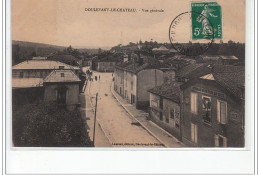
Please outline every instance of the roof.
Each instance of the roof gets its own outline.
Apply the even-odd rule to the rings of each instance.
[[[182,68],[178,71],[177,72],[176,77],[190,78],[194,78],[199,77],[203,75],[205,75],[209,73],[210,73],[210,67],[209,69],[208,64],[198,63],[194,63],[196,64],[190,64]]]
[[[207,55],[201,55],[201,58],[205,61],[217,61],[219,58],[219,56]]]
[[[152,51],[169,51],[169,49],[168,49],[163,45],[158,48],[153,48]]]
[[[69,65],[58,61],[48,60],[28,60],[26,61],[25,61],[13,66],[12,68],[13,70],[17,70],[34,69],[49,69],[47,70],[54,69],[59,69],[59,66],[64,66],[64,69],[77,69],[75,70],[81,69],[78,67]]]
[[[224,65],[214,65],[211,70],[211,73],[209,74],[205,74],[204,76],[198,77],[196,78],[207,80],[205,81],[210,81],[215,82],[219,85],[225,89],[234,96],[239,98],[239,100],[242,96],[242,88],[246,87],[245,86],[245,72],[244,67],[240,66]],[[189,82],[198,82],[194,79],[193,79],[184,84],[183,83],[183,88],[187,87]]]
[[[43,79],[41,78],[13,78],[12,81],[12,88],[24,88],[39,87],[43,86]]]
[[[176,82],[172,82],[170,83],[166,83],[160,86],[157,86],[147,91],[149,92],[163,97],[171,100],[177,103],[180,103],[180,91],[181,93],[180,86],[181,84]]]
[[[229,76],[218,73],[213,73],[213,75],[215,79],[216,82],[220,85],[226,89],[232,94],[237,97],[241,98],[242,96],[243,95],[241,89],[243,88],[240,85],[244,84],[242,83],[236,83],[239,82],[239,81],[244,82],[244,78],[241,76],[237,76],[235,80],[230,77]]]
[[[48,58],[46,57],[33,57],[32,60],[46,60]]]
[[[55,70],[51,72],[43,81],[44,82],[52,83],[53,82],[79,82],[81,81],[75,73],[70,70]]]
[[[240,60],[235,56],[224,56],[222,55],[218,57],[222,58],[220,59],[227,60]]]

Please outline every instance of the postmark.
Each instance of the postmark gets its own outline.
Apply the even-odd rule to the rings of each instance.
[[[193,34],[192,32],[197,28],[201,26],[196,24],[192,25],[192,19],[196,17],[197,16],[201,16],[208,20],[208,28],[214,28],[211,22],[207,17],[202,14],[198,12],[188,11],[189,12],[184,12],[175,17],[172,22],[169,29],[169,38],[172,45],[177,51],[183,55],[190,56],[196,56],[204,54],[208,49],[211,45],[213,43],[215,34],[213,29],[210,33],[209,31],[205,32],[205,35],[200,39],[193,39]]]

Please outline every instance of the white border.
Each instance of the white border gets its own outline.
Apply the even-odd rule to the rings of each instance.
[[[3,110],[6,110],[6,123],[6,170],[7,174],[16,174],[20,173],[29,174],[34,174],[38,173],[45,174],[49,173],[52,174],[56,173],[63,174],[80,174],[84,173],[94,174],[98,173],[106,174],[110,173],[117,174],[147,173],[156,174],[170,173],[179,174],[233,174],[254,174],[254,144],[254,126],[257,126],[254,122],[255,103],[254,98],[254,69],[258,66],[253,64],[258,62],[254,60],[254,13],[254,0],[248,0],[246,2],[246,56],[247,60],[246,65],[246,116],[251,116],[246,118],[246,147],[243,149],[233,149],[231,148],[222,150],[217,148],[212,149],[202,148],[162,149],[134,149],[130,148],[120,149],[108,149],[96,148],[82,149],[68,148],[64,149],[40,148],[35,148],[11,149],[10,133],[11,119],[11,45],[10,0],[6,0],[6,19],[6,57],[3,58],[6,60],[6,70],[3,69],[3,74],[6,72],[6,88],[6,109],[3,103]]]

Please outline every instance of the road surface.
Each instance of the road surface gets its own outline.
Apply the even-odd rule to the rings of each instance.
[[[110,89],[112,84],[112,73],[105,73],[93,72],[93,81],[89,85],[89,89],[86,89],[85,93],[89,93],[93,109],[95,105],[95,97],[97,92],[98,94],[97,118],[100,125],[106,136],[113,147],[162,147],[162,144],[155,138],[151,135],[133,118],[128,114],[116,100],[113,96]],[[95,76],[97,76],[99,80],[95,81]]]

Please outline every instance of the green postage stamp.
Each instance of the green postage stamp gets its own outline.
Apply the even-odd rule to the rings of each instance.
[[[192,27],[192,39],[194,40],[207,39],[222,39],[222,21],[221,6],[219,6],[217,2],[192,2],[191,5],[191,9],[192,15],[191,13]]]

